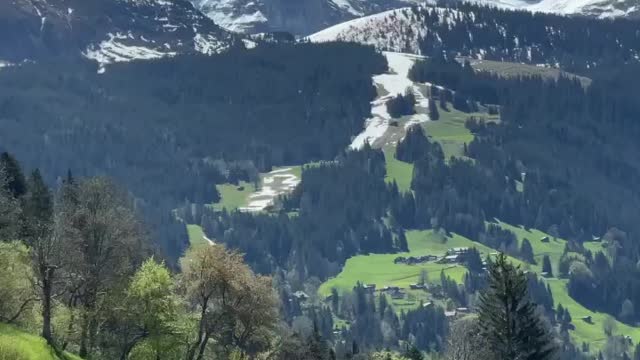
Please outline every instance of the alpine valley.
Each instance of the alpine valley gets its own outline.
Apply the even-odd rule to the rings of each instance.
[[[636,0],[485,0],[480,2],[392,0],[0,0],[0,360],[122,359],[345,360],[640,360],[640,106],[640,3]]]

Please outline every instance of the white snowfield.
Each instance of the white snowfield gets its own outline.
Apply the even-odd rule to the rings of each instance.
[[[428,106],[428,99],[424,96],[417,83],[412,82],[408,77],[408,72],[415,62],[423,57],[416,55],[401,53],[383,52],[389,64],[390,72],[386,74],[377,75],[373,77],[373,81],[383,93],[387,93],[375,99],[372,103],[372,117],[366,120],[364,131],[357,135],[353,140],[350,146],[351,149],[360,149],[367,143],[377,147],[385,144],[379,144],[379,139],[383,138],[389,129],[392,118],[388,113],[386,107],[386,101],[400,93],[404,93],[408,89],[413,93],[417,101],[416,106],[417,114],[410,116],[404,126],[406,128],[412,125],[430,121],[427,114]]]
[[[112,63],[156,59],[166,57],[172,57],[179,54],[175,51],[171,51],[171,46],[167,43],[162,46],[156,46],[155,42],[147,40],[143,35],[138,38],[130,32],[126,33],[119,33],[107,33],[108,39],[103,41],[98,44],[91,45],[82,53],[86,58],[94,60],[100,65],[99,73],[105,72],[105,66]],[[197,28],[194,26],[193,50],[206,55],[211,55],[219,53],[225,50],[229,46],[225,42],[218,40],[215,36],[208,34],[203,35],[199,33]],[[149,46],[127,45],[128,41],[139,40],[150,45]]]
[[[249,212],[259,212],[274,204],[275,199],[280,195],[284,195],[293,191],[300,182],[299,177],[293,173],[293,168],[284,168],[282,169],[278,169],[266,174],[262,176],[262,186],[260,190],[255,192],[249,196],[249,202],[247,206],[239,208],[240,211]]]

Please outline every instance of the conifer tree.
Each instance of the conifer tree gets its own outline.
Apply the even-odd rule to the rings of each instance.
[[[27,191],[27,184],[24,175],[18,162],[13,156],[6,152],[0,154],[0,168],[4,169],[6,180],[6,187],[14,198],[21,198]]]
[[[525,238],[521,244],[520,255],[524,260],[530,263],[535,263],[533,250],[531,244],[529,240]]]
[[[556,351],[553,339],[542,320],[536,311],[536,304],[531,303],[527,288],[527,278],[523,271],[509,262],[504,254],[500,254],[495,262],[491,263],[488,270],[487,288],[480,294],[479,315],[479,321],[482,335],[485,339],[488,347],[493,354],[495,359],[506,360],[543,360],[554,359]]]
[[[404,230],[401,230],[398,235],[397,240],[397,246],[400,251],[409,251],[408,246],[408,244]]]
[[[547,273],[547,276],[551,277],[553,276],[553,272],[552,267],[549,256],[548,255],[544,255],[543,259],[542,272]]]
[[[429,116],[430,120],[436,121],[439,120],[440,117],[438,108],[434,99],[433,98],[429,98]]]

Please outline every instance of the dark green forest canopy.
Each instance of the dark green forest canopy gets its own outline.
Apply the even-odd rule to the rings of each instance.
[[[469,3],[454,3],[444,0],[438,5],[445,8],[423,7],[413,7],[407,14],[428,30],[425,35],[420,37],[419,46],[421,53],[428,56],[438,55],[445,51],[461,56],[491,60],[559,66],[568,71],[589,71],[595,67],[604,67],[626,63],[637,63],[640,50],[640,36],[638,20],[623,18],[600,20],[582,16],[564,16],[524,11],[513,11]]]
[[[81,177],[107,173],[125,186],[146,204],[153,224],[170,223],[169,210],[184,202],[207,203],[219,199],[213,184],[228,181],[230,175],[245,179],[273,166],[333,158],[349,144],[351,137],[361,130],[364,120],[370,113],[370,102],[375,95],[370,76],[386,71],[386,60],[371,48],[353,44],[300,44],[296,45],[265,45],[253,50],[238,49],[219,56],[182,56],[169,59],[112,65],[105,74],[98,74],[96,66],[89,63],[49,63],[27,64],[0,72],[0,148],[13,152],[26,168],[39,167],[51,182],[71,168]],[[187,238],[180,226],[165,230],[165,247],[174,257],[182,245],[174,243]]]

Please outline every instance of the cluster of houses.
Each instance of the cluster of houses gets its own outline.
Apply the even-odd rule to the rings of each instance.
[[[438,263],[445,264],[449,264],[460,263],[464,262],[464,258],[469,249],[468,247],[458,247],[456,248],[448,249],[446,253],[443,257],[438,260]]]
[[[466,247],[458,247],[456,248],[452,248],[447,250],[444,256],[428,255],[413,257],[415,256],[405,257],[401,256],[394,259],[394,263],[397,264],[415,265],[431,261],[435,261],[442,264],[449,264],[460,263],[464,262],[464,256],[470,249]]]
[[[389,295],[393,299],[402,299],[406,297],[406,292],[404,288],[397,286],[386,286],[378,290],[380,292]],[[376,292],[376,284],[364,284],[363,287],[368,293],[373,294]],[[428,285],[423,284],[411,284],[410,287],[411,290],[426,290]]]

